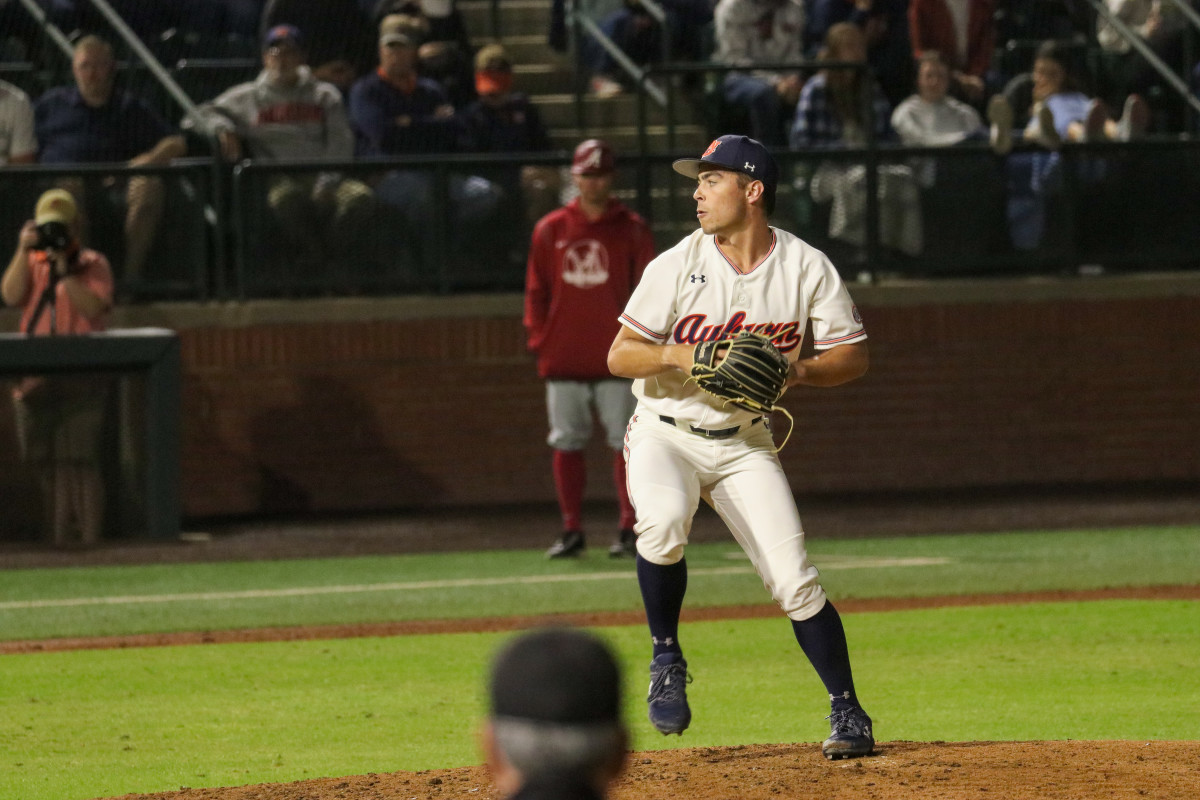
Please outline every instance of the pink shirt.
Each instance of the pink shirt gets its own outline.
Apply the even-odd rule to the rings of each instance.
[[[44,336],[50,333],[50,309],[45,309],[38,318],[35,331],[27,331],[29,323],[48,284],[51,266],[46,254],[41,251],[32,251],[29,255],[29,266],[31,283],[29,292],[25,298],[20,331]],[[113,278],[110,266],[105,256],[94,250],[82,249],[77,256],[76,275],[91,291],[111,305],[113,294]],[[61,280],[56,287],[56,334],[82,334],[105,330],[107,326],[107,310],[93,318],[89,318],[78,312],[71,303],[64,285]]]

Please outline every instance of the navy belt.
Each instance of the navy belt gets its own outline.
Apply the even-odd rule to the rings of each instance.
[[[659,415],[660,421],[686,431],[709,438],[726,438],[734,435],[740,431],[762,421],[763,417],[758,417],[745,425],[715,430],[708,430],[689,425],[685,422],[678,421],[671,416]]]

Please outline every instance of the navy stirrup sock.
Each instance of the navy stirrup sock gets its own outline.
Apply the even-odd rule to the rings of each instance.
[[[791,620],[796,639],[828,691],[833,707],[859,705],[855,692],[847,644],[841,618],[832,603],[827,601],[822,610],[809,619],[801,621]]]
[[[681,653],[678,638],[679,619],[687,584],[687,571],[685,559],[670,565],[656,565],[646,560],[639,554],[636,559],[636,570],[653,644],[654,657],[667,653]]]

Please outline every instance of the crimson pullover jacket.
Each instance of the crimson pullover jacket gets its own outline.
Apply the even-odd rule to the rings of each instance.
[[[528,348],[537,354],[538,371],[541,378],[594,380],[612,377],[607,367],[607,353],[619,329],[618,318],[644,269],[654,256],[654,241],[649,227],[642,217],[612,198],[604,214],[595,221],[588,221],[576,199],[543,217],[534,228],[527,266],[524,324],[528,334]]]

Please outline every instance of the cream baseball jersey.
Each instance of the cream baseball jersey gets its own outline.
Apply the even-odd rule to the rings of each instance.
[[[792,234],[772,226],[773,244],[765,259],[743,275],[723,254],[714,236],[697,230],[650,262],[619,319],[621,323],[642,336],[660,344],[695,344],[707,340],[731,338],[744,328],[769,336],[791,361],[798,359],[808,319],[812,321],[815,348],[824,349],[868,338],[856,306],[832,263],[823,253]],[[746,423],[757,415],[732,405],[726,405],[699,389],[685,374],[674,370],[652,377],[634,381],[633,391],[644,411],[674,418],[704,429],[719,429]]]

